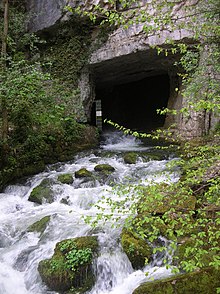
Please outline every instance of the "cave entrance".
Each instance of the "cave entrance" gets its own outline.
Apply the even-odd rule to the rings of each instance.
[[[157,109],[162,109],[167,107],[168,101],[170,94],[170,87],[169,76],[165,73],[161,73],[161,74],[150,76],[133,81],[118,84],[117,81],[107,85],[97,84],[96,89],[96,100],[101,100],[102,106],[102,119],[109,119],[118,124],[131,129],[141,131],[150,131],[163,126],[165,122],[165,116],[157,114]],[[103,129],[109,128],[108,124],[103,124]]]

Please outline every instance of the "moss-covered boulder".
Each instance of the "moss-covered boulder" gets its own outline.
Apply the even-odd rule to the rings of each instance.
[[[57,179],[57,180],[63,184],[72,184],[73,182],[73,178],[72,174],[66,173],[68,174],[63,174],[58,176]]]
[[[56,244],[56,246],[52,258],[40,261],[38,266],[38,270],[43,281],[51,290],[63,292],[71,289],[71,293],[84,293],[88,290],[91,289],[94,284],[94,276],[92,270],[92,263],[93,259],[97,252],[98,248],[98,244],[97,237],[93,236],[85,236],[87,237],[82,237],[64,240]]]
[[[28,227],[27,232],[38,232],[42,234],[45,230],[49,221],[50,221],[50,216],[46,216],[44,217],[38,221],[34,223]]]
[[[126,153],[123,158],[125,163],[130,164],[135,164],[137,160],[137,156],[138,157],[137,153],[131,152],[127,153]]]
[[[150,245],[143,239],[124,228],[122,231],[121,236],[121,244],[124,251],[128,257],[134,269],[138,269],[143,267],[150,259],[152,254],[152,249]]]
[[[78,178],[89,178],[93,176],[92,174],[93,173],[89,171],[85,168],[81,168],[81,169],[75,172],[75,177]]]
[[[141,197],[138,208],[138,212],[141,214],[151,213],[155,215],[162,215],[171,209],[175,209],[175,211],[186,212],[186,213],[191,210],[195,210],[197,200],[195,196],[189,195],[178,194],[178,191],[172,190],[169,185],[162,183],[163,184],[158,184],[147,187],[143,187],[143,197]]]
[[[105,174],[107,173],[111,173],[115,171],[115,168],[112,166],[108,164],[99,164],[95,166],[94,169],[95,171],[100,172]]]
[[[42,204],[43,202],[44,201],[48,203],[52,203],[53,202],[53,198],[52,183],[50,179],[45,179],[41,181],[41,182],[38,186],[33,189],[28,199],[29,201],[34,202],[38,204]]]
[[[173,260],[176,266],[177,264],[179,268],[185,269],[184,266],[185,266],[185,262],[194,260],[196,263],[196,257],[198,248],[198,244],[196,247],[196,239],[191,237],[184,237],[179,244],[178,244],[173,257]],[[199,249],[204,253],[200,256],[200,257],[199,261],[202,266],[205,267],[209,266],[210,262],[214,261],[213,260],[213,255],[216,255],[216,251],[210,250],[210,243],[207,242],[207,237],[204,237],[203,240],[201,238],[201,244]],[[219,244],[220,246],[220,242],[219,240]]]
[[[165,279],[160,280],[156,280],[152,282],[147,282],[141,285],[133,291],[133,294],[178,294],[192,294],[190,293],[197,294],[212,294],[216,293],[216,289],[220,286],[220,270],[216,270],[212,268],[206,268],[199,271],[195,272],[178,275]]]
[[[156,152],[155,150],[150,152],[145,152],[142,157],[142,158],[145,162],[148,161],[159,161],[165,159],[166,156],[162,153]]]

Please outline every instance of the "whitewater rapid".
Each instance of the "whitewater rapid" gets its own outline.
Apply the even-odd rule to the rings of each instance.
[[[178,172],[168,172],[166,166],[169,161],[173,159],[172,155],[166,156],[158,160],[143,161],[140,155],[136,164],[126,164],[123,159],[124,152],[133,151],[141,153],[154,151],[154,145],[145,145],[134,137],[122,135],[118,132],[106,134],[101,146],[97,149],[79,153],[72,161],[48,166],[47,170],[17,184],[8,186],[3,193],[0,193],[0,294],[37,294],[56,293],[49,290],[42,282],[37,269],[38,263],[43,259],[50,258],[53,254],[56,243],[64,239],[90,235],[94,230],[82,220],[84,216],[94,216],[99,212],[95,204],[104,197],[110,197],[117,200],[118,195],[114,194],[112,187],[116,184],[140,182],[147,185],[153,182],[176,181],[178,177]],[[94,263],[93,268],[96,278],[96,284],[88,294],[130,294],[141,282],[170,275],[171,271],[162,266],[161,257],[155,256],[154,262],[141,270],[135,271],[119,243],[121,228],[111,228],[110,222],[99,226],[97,234],[100,246],[100,254]],[[69,173],[73,174],[82,167],[94,173],[94,166],[105,162],[115,168],[115,172],[103,179],[93,179],[89,181],[74,178],[73,185],[63,184],[56,181],[58,175]],[[51,179],[53,183],[54,202],[50,204],[46,203],[39,205],[27,200],[31,192],[44,179]],[[35,232],[28,232],[27,228],[45,216],[52,216],[43,234]],[[66,203],[62,203],[62,199],[67,199]],[[125,216],[121,216],[122,223]]]

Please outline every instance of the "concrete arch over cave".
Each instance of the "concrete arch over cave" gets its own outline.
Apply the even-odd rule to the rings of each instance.
[[[179,87],[180,82],[177,75],[177,69],[174,64],[178,56],[171,56],[167,57],[163,54],[159,55],[155,49],[147,49],[149,50],[134,53],[94,64],[90,64],[87,74],[87,81],[89,88],[85,87],[85,82],[81,86],[81,91],[84,91],[85,98],[85,89],[87,88],[87,99],[83,101],[87,114],[88,121],[95,126],[95,111],[93,102],[96,100],[101,100],[102,106],[102,116],[103,120],[107,118],[127,128],[140,131],[149,131],[161,127],[168,126],[178,118],[161,116],[157,113],[157,109],[162,109],[167,107],[177,109],[177,95],[175,88]],[[107,127],[104,123],[103,128]]]

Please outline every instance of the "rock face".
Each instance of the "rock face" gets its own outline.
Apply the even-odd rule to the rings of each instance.
[[[119,85],[129,83],[151,77],[156,77],[162,75],[167,75],[169,79],[169,97],[167,102],[162,107],[177,110],[177,112],[191,101],[192,97],[182,97],[183,88],[181,80],[177,73],[178,69],[173,65],[181,57],[177,54],[158,54],[156,49],[152,49],[152,46],[160,45],[166,47],[165,43],[167,39],[177,42],[193,43],[193,31],[184,29],[184,25],[180,26],[177,20],[175,28],[166,27],[152,34],[148,34],[144,28],[152,24],[150,20],[145,22],[131,25],[126,28],[120,26],[108,35],[108,37],[104,43],[97,42],[97,29],[93,30],[92,37],[94,40],[91,46],[93,49],[85,67],[81,71],[81,76],[78,83],[80,91],[80,101],[81,105],[80,120],[83,122],[90,122],[92,118],[92,106],[95,99],[100,99],[97,93],[101,88],[101,100],[104,94],[103,89],[109,92]],[[117,1],[107,1],[103,0],[91,1],[59,0],[45,0],[39,1],[31,0],[27,0],[27,4],[30,14],[29,31],[37,31],[50,28],[62,21],[68,20],[70,16],[70,12],[65,11],[65,6],[69,5],[75,8],[81,7],[85,11],[92,11],[95,5],[99,5],[108,9],[113,9],[122,10]],[[177,134],[184,138],[198,137],[208,133],[218,123],[219,119],[212,113],[201,111],[196,113],[192,110],[190,114],[186,117],[181,114],[173,116],[167,114],[164,126],[169,128],[172,124],[176,124],[175,129]],[[192,8],[199,2],[196,0],[190,1],[179,1],[173,6],[172,15],[178,19],[183,20],[187,10]],[[133,4],[134,11],[146,11],[149,19],[158,12],[146,1],[139,1],[143,7],[136,9],[137,4]],[[207,51],[201,57],[200,63],[203,64],[206,59]],[[107,100],[112,100],[110,95]]]
[[[65,0],[46,0],[38,1],[34,0],[31,0],[27,1],[27,6],[28,10],[30,13],[29,30],[33,32],[41,30],[53,26],[56,22],[62,18],[64,6],[66,5],[67,1]]]
[[[63,21],[67,20],[70,14],[65,8],[65,6],[69,5],[74,8],[80,7],[87,11],[91,11],[95,5],[100,4],[106,8],[110,8],[114,7],[114,5],[105,0],[93,1],[69,0],[27,0],[27,8],[30,13],[29,30],[34,32],[49,28],[56,24],[59,21]]]

